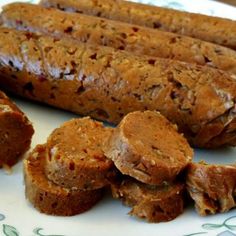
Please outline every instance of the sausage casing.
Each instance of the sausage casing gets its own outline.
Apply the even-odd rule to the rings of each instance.
[[[4,88],[22,96],[39,101],[84,115],[88,115],[101,120],[118,123],[125,114],[137,110],[158,110],[171,121],[177,124],[179,128],[193,145],[201,147],[213,147],[225,145],[235,145],[236,141],[235,135],[236,123],[235,112],[236,84],[234,76],[218,70],[166,59],[146,57],[140,57],[108,47],[95,46],[77,43],[69,40],[57,39],[47,36],[40,36],[10,29],[0,28],[0,85]]]

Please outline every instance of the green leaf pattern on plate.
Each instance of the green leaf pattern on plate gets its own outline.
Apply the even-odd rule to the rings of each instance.
[[[184,235],[182,236],[193,236],[198,235],[207,234],[209,232],[199,232],[195,233]]]
[[[5,236],[19,236],[19,233],[16,228],[10,225],[4,224],[3,225],[3,232]]]
[[[219,228],[220,228],[224,225],[222,224],[216,224],[206,223],[208,224],[203,224],[202,227],[203,228],[207,230],[213,230]]]
[[[0,221],[3,221],[5,219],[5,215],[4,215],[0,213]]]
[[[236,216],[233,216],[228,218],[221,224],[216,224],[210,223],[206,223],[201,226],[204,230],[215,230],[224,227],[230,231],[225,231],[217,235],[229,235],[229,233],[231,233],[230,235],[236,235],[230,232],[231,231],[232,231],[236,230]],[[191,236],[204,234],[208,234],[208,232],[195,232],[197,233],[193,233],[185,235],[183,236]],[[234,220],[235,223],[231,222]]]
[[[208,230],[213,230],[219,228],[224,227],[228,229],[233,231],[236,230],[236,221],[235,224],[230,223],[233,219],[236,220],[236,216],[233,216],[228,218],[221,224],[208,224],[210,223],[204,224],[203,223],[202,228]]]
[[[236,221],[236,216],[232,216],[228,218],[224,220],[225,221],[221,224],[206,223],[201,226],[204,230],[206,230],[210,231],[218,229],[224,227],[228,230],[216,235],[217,236],[218,235],[222,236],[225,235],[236,235],[231,232],[236,230],[236,223],[232,222],[233,220]],[[4,236],[20,236],[20,234],[16,228],[12,226],[7,224],[3,224],[2,226],[2,230],[4,234]],[[43,230],[43,228],[37,227],[33,230],[34,236],[64,236],[66,235],[50,234],[46,234],[42,232]],[[198,232],[182,235],[185,236],[193,236],[207,234],[210,232],[203,231],[202,232]],[[0,213],[0,221],[4,220],[5,218],[5,216],[4,215]]]
[[[21,234],[19,232],[14,226],[6,224],[2,224],[2,231],[4,236],[20,236]],[[64,236],[66,235],[50,234],[45,234],[41,232],[44,229],[39,227],[38,227],[33,230],[34,236]],[[6,216],[0,213],[0,221],[1,221],[5,220]]]
[[[33,231],[34,234],[38,236],[66,236],[64,235],[58,235],[52,234],[54,235],[49,234],[51,235],[43,234],[41,231],[44,229],[42,228],[35,228]]]

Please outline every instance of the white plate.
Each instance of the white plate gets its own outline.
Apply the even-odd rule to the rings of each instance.
[[[111,199],[109,195],[89,211],[83,214],[71,217],[54,217],[41,214],[37,211],[25,200],[22,170],[22,161],[14,167],[11,175],[6,174],[4,170],[0,170],[0,235],[7,236],[57,236],[61,235],[66,236],[91,236],[95,235],[108,236],[117,236],[128,235],[141,236],[145,235],[152,236],[210,235],[224,235],[222,236],[236,235],[236,210],[233,210],[228,213],[214,216],[202,217],[198,216],[191,206],[180,216],[176,219],[168,223],[150,224],[133,218],[128,215],[129,208],[122,205],[120,201]],[[58,127],[63,122],[73,117],[76,117],[76,115],[58,110],[50,107],[40,105],[23,100],[13,98],[20,107],[28,116],[33,123],[36,132],[33,138],[32,148],[37,144],[45,142],[46,138],[54,128]],[[172,0],[146,1],[141,1],[164,6],[174,7],[180,9],[225,17],[230,17],[236,19],[236,9],[227,5],[205,0],[192,1],[186,0],[170,1]],[[195,161],[203,159],[211,163],[235,163],[236,149],[221,149],[212,151],[196,150]],[[1,0],[0,6],[13,1],[5,1]]]

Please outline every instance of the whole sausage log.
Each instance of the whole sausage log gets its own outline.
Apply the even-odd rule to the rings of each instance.
[[[23,3],[15,3],[4,6],[1,16],[2,21],[4,26],[34,32],[44,33],[59,37],[69,37],[82,42],[86,42],[94,44],[113,47],[117,49],[126,50],[139,55],[146,55],[167,58],[214,67],[220,69],[236,74],[236,51],[210,43],[188,37],[175,34],[133,25],[115,21],[79,14],[68,13],[54,9],[47,9],[38,5]]]
[[[135,24],[152,28],[176,33],[189,36],[218,44],[235,49],[236,49],[236,21],[217,17],[208,16],[200,14],[190,13],[176,10],[153,6],[121,0],[76,0],[42,0],[41,4],[47,7],[54,7],[66,11],[82,13],[90,15],[99,16],[106,18]]]
[[[236,144],[236,111],[235,107],[236,93],[236,82],[234,76],[219,70],[166,59],[134,56],[124,51],[116,50],[108,47],[94,46],[77,43],[69,40],[57,39],[47,36],[41,36],[4,28],[0,28],[0,86],[17,94],[58,107],[84,115],[89,115],[98,119],[115,123],[119,122],[124,115],[132,111],[149,109],[159,111],[171,121],[179,126],[180,131],[184,133],[192,145],[203,147],[213,147]]]

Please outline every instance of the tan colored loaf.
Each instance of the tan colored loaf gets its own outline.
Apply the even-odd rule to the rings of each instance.
[[[148,27],[164,31],[167,31],[185,35],[225,46],[236,50],[236,21],[217,17],[208,16],[200,14],[186,12],[165,8],[148,5],[126,1],[120,0],[99,0],[95,1],[91,0],[41,0],[41,4],[44,6],[57,8],[65,11],[82,13],[130,23]]]
[[[54,9],[47,9],[39,5],[24,3],[13,3],[4,6],[1,14],[1,18],[4,26],[34,32],[44,33],[58,37],[65,37],[72,38],[80,42],[91,43],[97,45],[109,46],[114,48],[131,52],[138,55],[146,55],[167,58],[194,63],[201,65],[205,65],[224,70],[236,74],[236,51],[214,44],[188,37],[143,27],[86,15],[65,12]]]
[[[133,111],[156,110],[169,119],[172,123],[176,123],[191,144],[200,147],[217,147],[225,145],[235,145],[236,115],[235,105],[236,95],[236,82],[234,76],[214,69],[166,59],[134,56],[126,52],[106,47],[87,45],[61,39],[57,39],[46,36],[41,36],[4,28],[0,28],[0,73],[0,85],[4,88],[19,95],[84,115],[110,122],[117,123],[128,113]]]
[[[46,178],[44,171],[46,160],[46,150],[45,145],[38,145],[30,154],[28,158],[24,160],[25,191],[26,197],[32,204],[38,210],[43,213],[51,215],[69,216],[81,213],[88,210],[93,206],[101,199],[102,195],[102,189],[93,190],[89,191],[81,191],[70,189],[64,188],[54,184]]]

